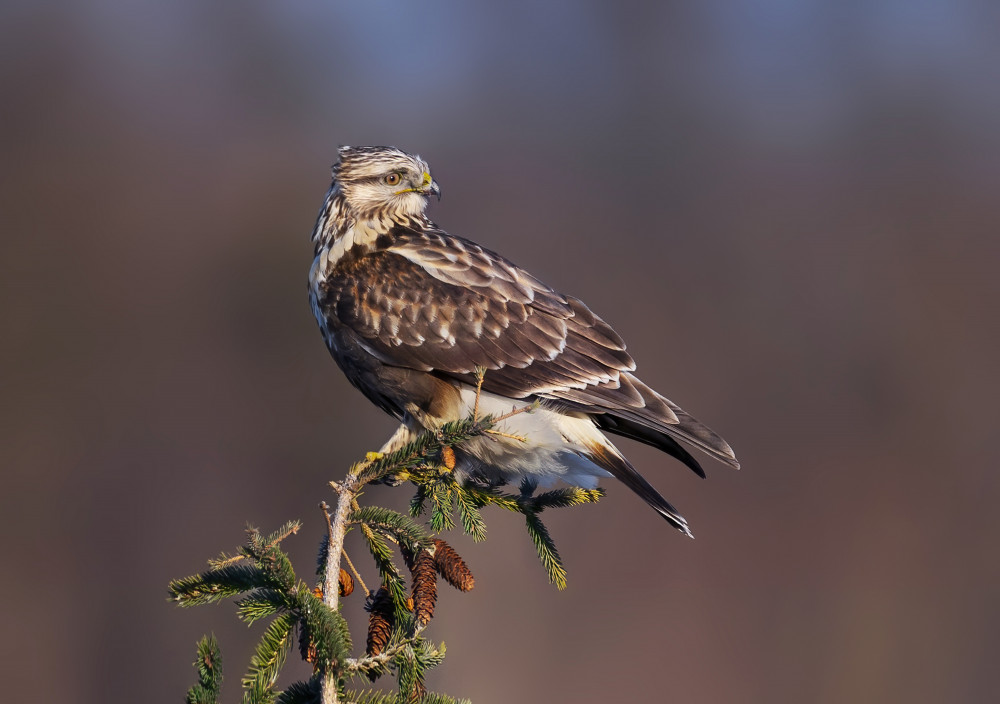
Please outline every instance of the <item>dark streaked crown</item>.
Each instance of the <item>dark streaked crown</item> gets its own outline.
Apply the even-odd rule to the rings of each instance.
[[[364,146],[360,147],[342,146],[339,150],[339,160],[333,167],[333,178],[342,183],[354,182],[379,176],[395,169],[409,169],[419,173],[430,171],[427,163],[417,155],[410,155],[395,147],[389,146]]]

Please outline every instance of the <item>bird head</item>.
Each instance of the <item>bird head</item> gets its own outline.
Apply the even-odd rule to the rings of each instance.
[[[339,162],[333,167],[334,185],[338,186],[347,206],[357,219],[372,219],[380,215],[387,215],[391,218],[423,215],[429,196],[434,195],[440,197],[440,189],[431,177],[428,164],[418,156],[407,154],[394,147],[354,147],[344,146],[339,149]]]

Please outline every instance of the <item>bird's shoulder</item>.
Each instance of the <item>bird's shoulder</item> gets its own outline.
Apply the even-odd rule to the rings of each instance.
[[[417,229],[401,227],[392,233],[382,251],[402,258],[426,272],[436,280],[450,285],[469,289],[486,296],[529,306],[563,319],[574,314],[566,297],[505,257],[467,238],[450,234],[428,221],[425,227]]]

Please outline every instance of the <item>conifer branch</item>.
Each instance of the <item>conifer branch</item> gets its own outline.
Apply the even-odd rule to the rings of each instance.
[[[292,646],[292,635],[299,619],[295,614],[285,613],[274,620],[264,634],[252,658],[250,668],[243,680],[244,692],[244,704],[261,704],[272,701],[273,696],[272,688]]]
[[[350,525],[361,524],[394,537],[399,545],[413,552],[423,549],[429,549],[433,547],[433,541],[428,532],[410,518],[393,510],[377,506],[367,506],[354,509],[350,515],[349,520]]]
[[[535,512],[525,512],[525,519],[528,532],[536,548],[537,553],[550,580],[560,590],[566,589],[567,584],[566,578],[567,574],[560,556],[548,531]]]
[[[476,581],[462,557],[436,533],[460,526],[476,541],[486,540],[487,532],[483,509],[492,506],[524,516],[528,533],[550,580],[561,590],[566,584],[566,571],[552,538],[539,516],[544,510],[595,502],[604,495],[600,489],[560,488],[535,495],[536,483],[524,481],[518,494],[505,493],[495,486],[457,475],[453,472],[462,445],[477,436],[523,439],[496,429],[498,423],[534,409],[537,403],[514,408],[504,415],[480,417],[478,402],[470,417],[427,431],[391,453],[369,453],[364,461],[352,465],[343,481],[330,483],[338,495],[334,507],[321,502],[326,528],[318,554],[316,590],[298,579],[281,542],[299,530],[300,524],[293,520],[267,536],[249,528],[246,543],[235,555],[222,554],[210,561],[208,571],[169,583],[170,598],[183,607],[210,603],[237,596],[236,615],[249,624],[270,619],[243,681],[245,704],[347,704],[406,703],[455,704],[459,701],[445,695],[427,693],[424,681],[428,671],[442,662],[446,649],[421,637],[434,614],[438,575],[461,592],[470,590]],[[368,596],[366,607],[370,615],[365,656],[351,658],[352,638],[338,601],[353,590],[350,574],[340,566],[345,561]],[[216,704],[221,680],[221,660],[215,639],[199,642],[198,683],[188,691],[188,704]],[[394,484],[408,479],[416,488],[408,516],[383,507],[359,505],[357,498],[368,483],[382,481]],[[379,575],[380,587],[373,595],[344,549],[345,534],[354,527],[360,528]],[[313,666],[313,677],[277,692],[273,689],[297,631],[300,655]],[[398,693],[356,692],[345,689],[347,679],[364,675],[373,680],[392,670],[398,679]],[[409,570],[410,590],[398,565],[393,544]],[[429,528],[414,520],[429,508]],[[477,370],[477,389],[481,388],[483,371]]]
[[[316,704],[319,700],[320,693],[319,678],[315,676],[309,680],[304,682],[297,682],[293,683],[280,693],[275,700],[275,704]]]
[[[460,515],[465,533],[471,536],[475,542],[481,542],[486,540],[487,531],[485,522],[479,509],[480,507],[470,493],[465,491],[459,491],[456,497]]]
[[[197,651],[197,658],[194,665],[198,674],[198,682],[189,689],[185,700],[186,704],[217,704],[221,689],[222,677],[222,664],[221,651],[217,641],[214,636],[205,636],[198,642]]]
[[[289,601],[284,592],[278,590],[265,588],[255,590],[236,602],[238,617],[249,625],[260,619],[275,615],[289,608]]]
[[[172,581],[168,587],[172,599],[182,606],[194,606],[217,602],[255,588],[267,586],[267,580],[261,569],[251,565],[236,564],[207,571],[200,574]]]
[[[239,563],[247,558],[244,554],[228,555],[223,551],[217,558],[209,559],[208,562],[209,566],[214,569],[218,569]]]
[[[339,495],[335,512],[332,517],[324,501],[322,508],[327,520],[328,532],[326,565],[323,581],[323,603],[331,612],[339,614],[339,578],[340,562],[347,525],[347,520],[351,506],[360,487],[357,480],[357,475],[352,469],[338,489]],[[340,683],[335,669],[325,673],[321,683],[321,699],[323,704],[338,704]]]
[[[380,575],[382,586],[390,595],[397,611],[405,610],[406,595],[404,582],[402,576],[393,559],[393,552],[382,537],[368,528],[363,532],[367,540],[369,549]]]

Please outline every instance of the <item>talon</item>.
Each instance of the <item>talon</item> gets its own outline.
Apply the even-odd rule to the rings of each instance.
[[[456,456],[453,448],[449,446],[443,446],[441,450],[442,461],[445,467],[450,471],[454,470],[456,463]]]
[[[382,459],[384,456],[384,454],[380,452],[367,452],[365,458],[367,462],[373,462]]]

